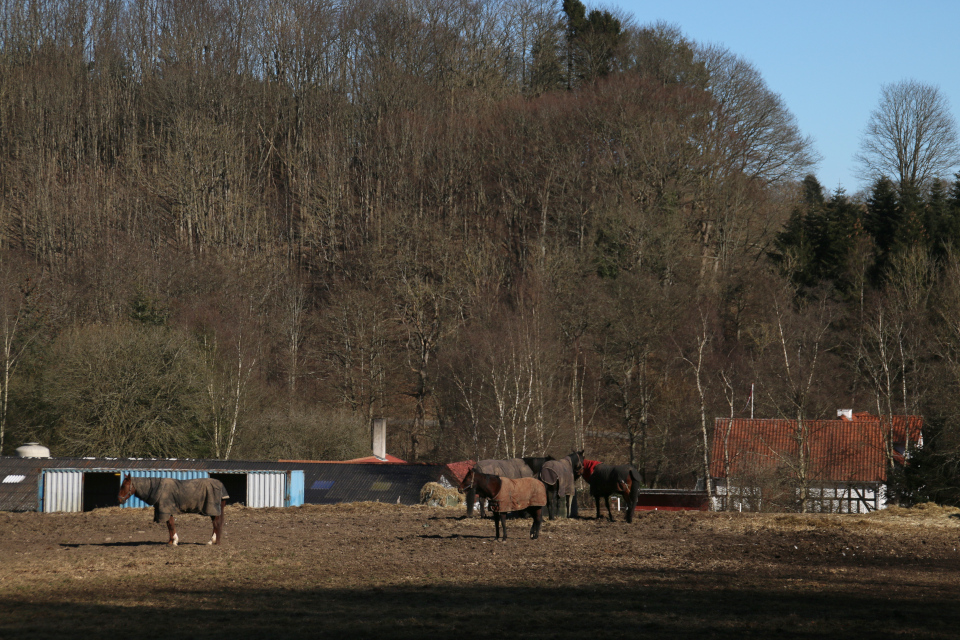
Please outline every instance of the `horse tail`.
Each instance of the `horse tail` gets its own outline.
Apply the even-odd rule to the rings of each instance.
[[[633,517],[638,501],[638,497],[641,483],[638,472],[634,469],[631,469],[631,484],[628,502],[627,522],[632,522]]]

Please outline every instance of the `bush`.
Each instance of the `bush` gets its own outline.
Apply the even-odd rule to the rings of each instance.
[[[251,418],[247,430],[240,434],[234,459],[266,459],[344,460],[371,455],[370,424],[361,416],[344,411],[324,409],[316,407],[307,407],[282,410],[272,410]]]
[[[49,365],[44,372],[41,394],[46,410],[53,455],[111,457],[182,457],[191,453],[191,439],[197,435],[202,398],[199,393],[197,361],[192,339],[181,332],[166,327],[122,325],[93,325],[64,331],[52,345]]]

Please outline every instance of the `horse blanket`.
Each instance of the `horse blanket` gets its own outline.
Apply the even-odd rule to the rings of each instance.
[[[575,491],[575,480],[572,461],[568,457],[560,460],[553,460],[546,462],[540,472],[539,477],[541,481],[548,485],[559,484],[558,489],[558,495],[563,496],[574,495]]]
[[[501,477],[502,488],[490,502],[490,509],[495,512],[509,512],[522,510],[532,506],[537,507],[546,506],[547,500],[545,486],[541,481],[531,477],[515,479]]]
[[[484,460],[480,461],[475,465],[475,469],[482,473],[500,476],[506,478],[533,478],[534,474],[530,467],[526,464],[522,458],[515,458],[506,460]]]
[[[593,461],[585,461],[584,466],[583,476],[590,486],[591,496],[598,497],[608,496],[618,491],[617,487],[618,483],[625,482],[631,478],[636,487],[641,481],[639,474],[631,465],[612,465],[600,463]]]
[[[204,478],[182,481],[170,478],[145,478],[137,477],[132,479],[136,496],[149,505],[154,506],[154,522],[165,522],[173,515],[184,513],[197,513],[208,516],[221,516],[221,500],[230,498],[223,484],[218,479]]]
[[[583,478],[588,481],[594,470],[602,462],[595,460],[584,460],[582,474]]]

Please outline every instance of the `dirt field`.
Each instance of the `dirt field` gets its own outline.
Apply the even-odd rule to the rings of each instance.
[[[811,516],[657,512],[639,515],[633,524],[586,519],[546,522],[539,541],[528,539],[529,520],[510,520],[508,543],[495,543],[493,521],[464,517],[460,509],[362,504],[284,509],[228,509],[223,546],[205,547],[210,534],[209,518],[181,516],[179,548],[167,548],[165,526],[152,524],[152,510],[106,509],[80,514],[0,513],[0,638],[104,637],[141,638],[273,637],[396,638],[446,637],[615,638],[824,638],[956,638],[960,633],[960,521],[958,511],[930,507],[860,516]]]

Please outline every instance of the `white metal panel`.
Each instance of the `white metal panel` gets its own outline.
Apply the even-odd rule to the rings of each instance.
[[[286,474],[282,472],[248,472],[247,477],[247,506],[256,508],[265,507],[284,507],[285,483]]]
[[[47,513],[56,512],[82,512],[82,501],[83,473],[78,471],[44,470],[43,475],[43,486],[42,490],[43,512]]]

